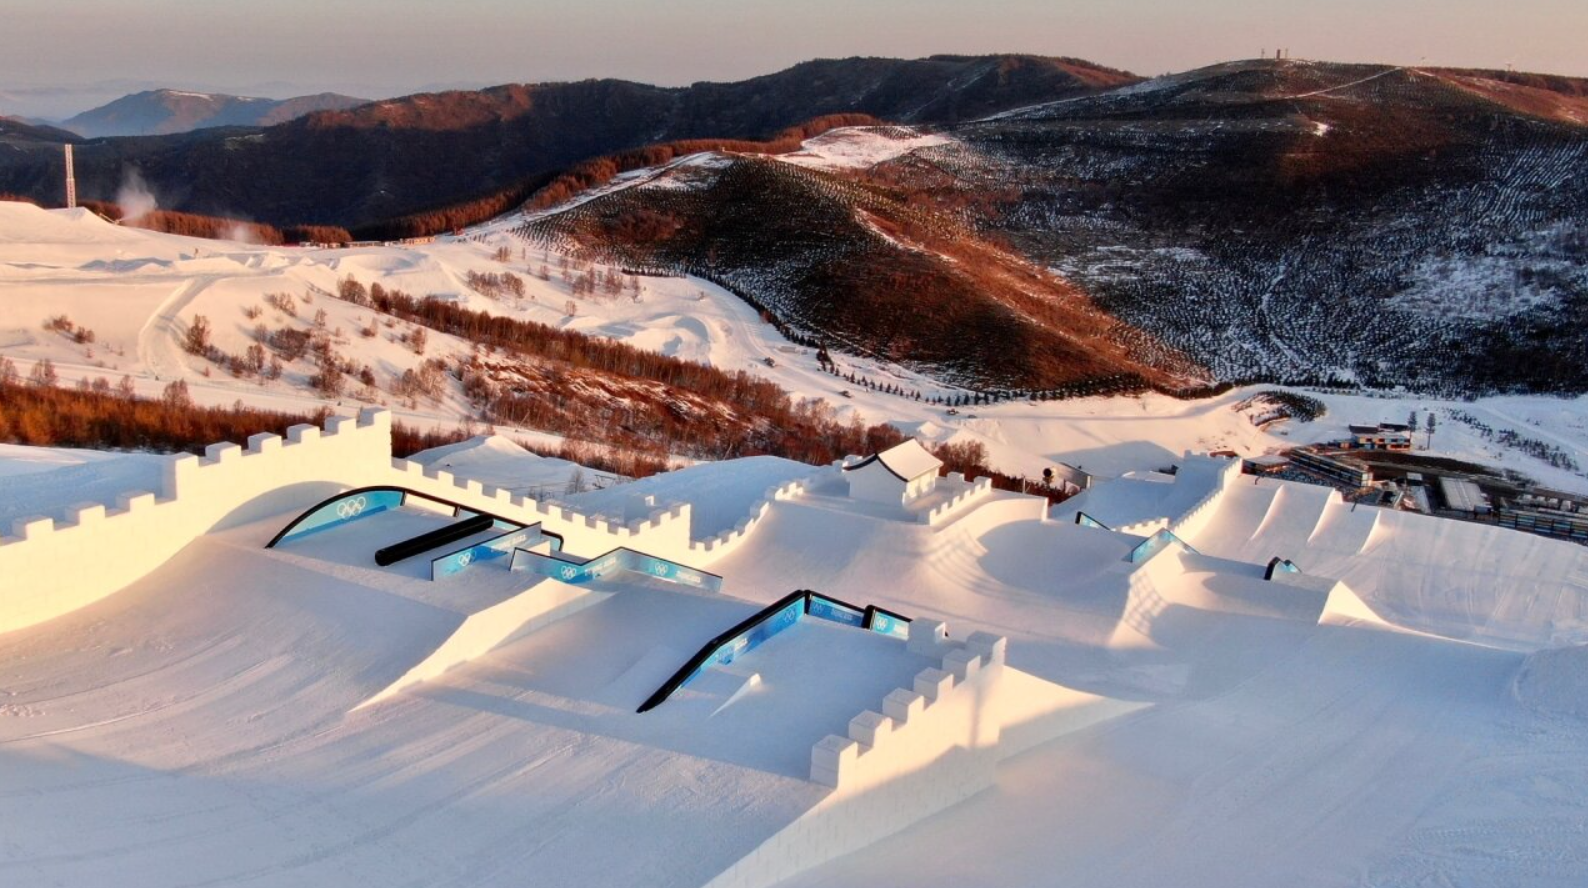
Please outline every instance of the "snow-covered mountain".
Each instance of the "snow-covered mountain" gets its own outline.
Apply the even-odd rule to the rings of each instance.
[[[1588,159],[1582,80],[1543,81],[1409,68],[1267,60],[1227,64],[1140,84],[1100,96],[1046,105],[951,129],[959,145],[922,150],[890,171],[925,186],[972,194],[1003,186],[1015,195],[984,223],[1083,288],[1120,320],[1150,332],[1225,379],[1344,380],[1451,392],[1588,390],[1588,330],[1579,322],[1588,307],[1588,178],[1576,174]]]
[[[859,114],[910,122],[940,122],[971,118],[1060,96],[1081,95],[1139,79],[1125,72],[1073,59],[1001,55],[972,57],[818,59],[747,80],[672,88],[612,79],[496,86],[487,89],[420,94],[308,115],[242,138],[223,129],[135,139],[99,139],[76,152],[80,192],[86,198],[112,200],[128,165],[136,166],[167,209],[210,214],[240,214],[256,221],[282,225],[309,223],[364,227],[505,191],[521,202],[539,180],[588,158],[669,139],[760,139],[824,115]],[[58,200],[59,152],[0,152],[0,191]],[[199,113],[210,106],[203,98],[181,98]],[[146,115],[155,120],[168,113],[157,99]]]
[[[1110,371],[1160,382],[1165,378],[1395,385],[1450,394],[1588,389],[1588,178],[1575,174],[1588,160],[1588,85],[1568,78],[1266,60],[1225,64],[941,127],[844,129],[813,140],[811,150],[765,160],[724,153],[686,168],[633,172],[647,187],[604,190],[531,222],[524,233],[537,243],[560,243],[612,261],[703,274],[725,283],[801,335],[856,352],[913,361],[944,378],[988,388],[1045,389],[1062,379],[1043,374],[1045,361],[1084,366],[1058,345],[985,330],[961,314],[989,295],[1055,334],[1088,343],[1094,379],[1109,341],[1126,349]],[[1023,302],[988,276],[988,250],[1021,258],[1048,274],[1013,288],[1037,299]],[[1044,313],[1066,300],[1105,312],[1106,328]],[[894,293],[907,311],[889,309]]]

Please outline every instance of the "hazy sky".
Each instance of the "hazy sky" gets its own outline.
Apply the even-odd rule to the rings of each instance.
[[[611,76],[670,85],[737,79],[776,70],[809,58],[866,55],[913,57],[937,53],[1023,52],[1075,56],[1149,75],[1290,47],[1295,58],[1504,67],[1588,76],[1588,0],[962,0],[312,0],[0,0],[0,112],[41,114],[36,104],[53,102],[61,115],[88,107],[87,91],[47,92],[38,89],[118,81],[114,86],[153,85],[273,94],[328,89],[377,98],[444,84],[485,84]]]

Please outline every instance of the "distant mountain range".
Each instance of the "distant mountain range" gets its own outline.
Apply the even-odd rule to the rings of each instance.
[[[262,127],[286,122],[316,111],[343,110],[365,104],[368,100],[331,93],[303,96],[280,100],[162,89],[132,94],[67,119],[59,126],[86,137],[169,135],[205,128],[233,126]]]
[[[53,126],[21,118],[0,116],[0,144],[16,147],[20,150],[23,145],[58,144],[81,141],[78,135]]]
[[[169,135],[96,140],[77,149],[78,190],[85,198],[112,199],[128,166],[136,166],[164,208],[223,215],[238,214],[270,224],[325,223],[355,228],[404,214],[427,210],[553,174],[585,158],[661,141],[692,138],[760,138],[818,116],[852,111],[906,123],[949,123],[1058,97],[1082,95],[1140,79],[1132,75],[1082,61],[1021,56],[944,57],[910,60],[863,58],[813,61],[751,80],[667,88],[616,80],[501,86],[483,90],[424,94],[370,103],[342,111],[321,111],[270,127],[206,129]],[[61,173],[58,149],[0,154],[0,190],[58,200]]]
[[[1228,63],[1150,80],[1081,60],[1009,56],[818,60],[752,80],[665,88],[607,79],[418,95],[309,114],[279,125],[85,141],[76,150],[82,197],[112,198],[129,166],[139,169],[163,207],[288,225],[312,222],[380,232],[389,220],[495,194],[502,211],[556,179],[555,200],[581,198],[523,228],[526,238],[631,267],[704,275],[734,289],[799,339],[900,362],[968,386],[1032,392],[1246,380],[1357,384],[1445,393],[1588,390],[1588,80],[1541,75],[1263,59]],[[833,114],[864,114],[888,122],[885,137],[917,147],[841,170],[801,167],[728,142],[771,137],[788,127]],[[0,190],[52,203],[60,197],[60,132],[8,123],[0,132]],[[645,146],[682,140],[717,157],[656,175],[659,186],[576,193],[617,173],[679,156]]]

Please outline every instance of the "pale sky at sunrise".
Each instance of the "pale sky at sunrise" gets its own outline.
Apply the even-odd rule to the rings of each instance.
[[[808,0],[776,2],[757,0],[276,0],[0,0],[0,113],[64,116],[102,102],[93,92],[117,93],[158,86],[273,95],[329,90],[376,98],[445,86],[617,77],[670,86],[702,80],[733,80],[771,72],[810,58],[861,55],[915,57],[938,53],[1020,52],[1074,56],[1152,76],[1288,47],[1295,58],[1522,69],[1588,77],[1588,2],[1580,0],[1311,0]]]

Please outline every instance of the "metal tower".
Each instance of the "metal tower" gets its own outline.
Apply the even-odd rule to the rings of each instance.
[[[69,144],[64,144],[66,207],[70,209],[77,206],[76,186],[74,170],[73,145]]]

